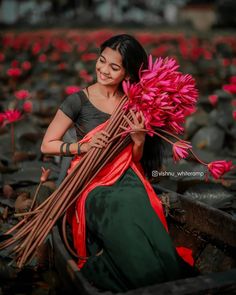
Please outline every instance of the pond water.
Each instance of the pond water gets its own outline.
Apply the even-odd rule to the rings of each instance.
[[[66,293],[66,292],[61,284],[57,274],[54,269],[46,270],[37,270],[30,268],[26,268],[17,274],[17,276],[13,279],[0,279],[0,295],[61,295]]]

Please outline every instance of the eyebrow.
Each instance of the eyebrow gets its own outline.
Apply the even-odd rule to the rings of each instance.
[[[121,65],[115,63],[111,63],[111,65],[114,65],[119,67],[120,69],[121,67]],[[100,56],[104,58],[106,60],[105,56],[104,56],[101,54]]]

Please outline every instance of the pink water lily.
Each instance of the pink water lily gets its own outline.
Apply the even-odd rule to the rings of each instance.
[[[236,110],[234,111],[233,112],[233,119],[236,120]]]
[[[225,84],[227,85],[223,85],[223,90],[231,94],[236,94],[236,84]]]
[[[86,61],[92,61],[96,60],[98,56],[97,55],[96,53],[84,53],[83,55],[82,53],[81,60]]]
[[[23,109],[25,113],[32,113],[33,105],[31,101],[25,101],[23,105]]]
[[[12,157],[12,161],[15,162],[15,157],[14,159],[15,151],[15,137],[14,122],[19,121],[22,117],[22,115],[20,111],[15,109],[9,109],[4,112],[4,115],[5,119],[3,125],[10,124],[11,130],[11,139]]]
[[[231,76],[230,79],[230,84],[236,84],[236,76]]]
[[[7,70],[7,75],[11,77],[17,78],[17,77],[21,76],[22,72],[20,68],[11,68]]]
[[[20,111],[18,110],[13,110],[9,109],[11,110],[7,110],[4,112],[5,120],[5,124],[12,123],[17,121],[21,119],[22,115]]]
[[[219,160],[217,161],[212,162],[207,165],[208,169],[214,178],[217,179],[221,177],[227,172],[235,168],[232,163],[232,161]]]
[[[166,130],[173,132],[177,134],[183,132],[183,125],[186,116],[192,114],[196,109],[195,105],[197,100],[198,94],[194,80],[191,75],[185,75],[178,71],[179,66],[173,58],[157,58],[154,62],[151,54],[148,59],[148,68],[143,70],[141,66],[139,73],[140,79],[139,83],[130,83],[130,81],[123,81],[123,89],[129,100],[126,106],[127,109],[131,109],[135,111],[142,111],[145,118],[145,126],[150,132],[157,127],[162,127]]]
[[[15,96],[18,100],[22,100],[27,99],[30,97],[30,94],[28,90],[23,90],[25,89],[21,90],[15,92]]]
[[[40,178],[40,182],[46,182],[51,172],[51,170],[50,169],[46,169],[43,167],[41,167],[42,171],[41,177]]]
[[[0,125],[1,127],[4,123],[5,118],[5,114],[4,113],[0,113]]]
[[[65,93],[68,95],[71,95],[78,92],[80,89],[78,86],[72,85],[71,86],[67,86],[65,89]]]
[[[24,61],[21,66],[23,70],[27,71],[31,69],[32,67],[32,66],[31,62],[27,61]]]
[[[0,62],[3,62],[5,59],[5,55],[4,54],[0,52]]]
[[[45,54],[41,54],[38,58],[39,62],[44,63],[47,61],[47,55]]]
[[[188,150],[192,148],[191,143],[183,140],[182,140],[175,142],[172,147],[173,157],[173,158],[175,162],[180,160],[181,159],[186,158],[188,155]]]
[[[218,95],[209,95],[208,98],[211,104],[214,106],[217,104],[218,100]]]

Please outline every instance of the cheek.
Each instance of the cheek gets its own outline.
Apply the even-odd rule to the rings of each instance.
[[[95,69],[100,69],[102,65],[101,61],[100,63],[99,60],[97,60],[95,67]]]
[[[122,81],[125,77],[125,73],[121,72],[123,73],[120,72],[118,73],[116,73],[115,76],[117,80]]]

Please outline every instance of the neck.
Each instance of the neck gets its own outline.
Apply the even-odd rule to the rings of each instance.
[[[104,86],[100,84],[97,84],[98,89],[102,96],[107,98],[108,99],[116,97],[118,92],[119,92],[118,90],[118,86]]]

